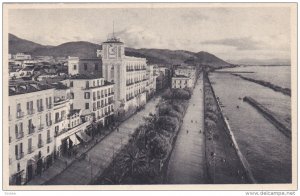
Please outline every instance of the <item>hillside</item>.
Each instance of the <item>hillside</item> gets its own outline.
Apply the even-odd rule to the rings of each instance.
[[[194,65],[196,64],[207,65],[214,68],[225,67],[232,66],[232,64],[226,62],[212,54],[205,52],[200,52],[196,53],[188,51],[182,50],[156,49],[149,49],[141,48],[143,49],[125,48],[125,54],[129,56],[141,57],[146,58],[149,63],[154,64],[164,64],[168,65],[181,64],[187,64]],[[60,56],[77,56],[81,58],[88,58],[96,56],[96,50],[101,48],[101,45],[96,44],[88,42],[81,41],[77,42],[70,42],[66,43],[56,46],[45,46],[26,40],[22,39],[10,34],[9,37],[9,52],[13,54],[19,52],[25,52],[29,53],[34,56],[44,55],[57,57]]]

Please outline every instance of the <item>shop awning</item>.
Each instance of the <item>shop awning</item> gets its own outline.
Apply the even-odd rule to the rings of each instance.
[[[84,140],[80,137],[76,134],[78,133],[75,133],[75,136],[80,143],[84,143]]]
[[[87,142],[91,140],[92,138],[86,134],[86,133],[82,131],[83,132],[79,132],[80,139],[81,138],[85,141],[83,142]]]

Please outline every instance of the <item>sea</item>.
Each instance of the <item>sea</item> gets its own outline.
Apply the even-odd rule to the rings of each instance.
[[[222,109],[224,114],[228,120],[233,133],[238,144],[240,150],[248,162],[252,173],[257,183],[290,183],[292,177],[291,154],[292,150],[291,145],[291,139],[286,136],[267,120],[252,106],[246,102],[243,102],[242,97],[249,96],[253,98],[289,124],[291,123],[291,97],[275,91],[269,88],[260,85],[253,82],[247,81],[231,74],[230,72],[235,72],[246,77],[269,82],[285,88],[291,88],[291,66],[240,66],[242,67],[229,68],[223,69],[219,71],[210,73],[209,77],[216,95],[219,99],[222,105]]]

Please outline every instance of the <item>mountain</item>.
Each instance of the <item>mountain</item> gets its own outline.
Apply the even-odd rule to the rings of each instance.
[[[147,59],[150,64],[165,64],[167,65],[184,64],[196,65],[195,64],[207,65],[214,68],[233,66],[233,64],[228,63],[212,54],[203,51],[196,53],[188,51],[182,50],[156,49],[149,49],[143,48],[139,49],[129,48],[125,48],[125,54],[129,56],[142,57]],[[82,41],[65,43],[57,46],[46,46],[42,45],[26,40],[17,37],[9,33],[9,52],[13,54],[19,52],[24,52],[29,53],[34,56],[52,56],[56,57],[61,56],[76,56],[82,58],[87,58],[96,57],[96,50],[101,48],[101,45],[96,44]]]
[[[14,54],[20,52],[30,52],[36,49],[41,48],[47,48],[52,46],[44,46],[40,44],[34,43],[34,42],[19,38],[16,36],[12,34],[9,34],[9,53]]]

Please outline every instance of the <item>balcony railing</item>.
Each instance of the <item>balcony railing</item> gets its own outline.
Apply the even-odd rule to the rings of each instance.
[[[23,131],[21,132],[16,133],[16,139],[19,139],[24,137],[24,132]]]
[[[38,112],[42,112],[44,109],[43,105],[42,107],[41,105],[38,109],[37,107]]]
[[[51,102],[50,104],[47,105],[47,109],[52,109],[53,106]]]
[[[40,140],[38,143],[38,148],[42,148],[44,145],[43,141]]]
[[[40,124],[38,127],[38,130],[42,130],[44,128],[44,124]]]
[[[34,148],[33,147],[29,147],[31,148],[28,148],[28,154],[30,154],[34,152]]]
[[[28,134],[31,134],[35,132],[35,126],[33,125],[29,125],[28,128]]]
[[[23,158],[24,156],[24,152],[20,152],[22,153],[16,154],[16,160],[19,160]]]
[[[47,138],[47,144],[48,144],[52,142],[52,138]]]
[[[46,121],[46,125],[49,126],[53,125],[52,124],[52,120],[48,120],[50,121]]]
[[[24,116],[24,112],[23,112],[20,110],[21,111],[17,111],[17,118],[22,118]]]
[[[27,109],[28,115],[31,115],[35,113],[35,110],[33,109],[29,109],[28,111]]]

